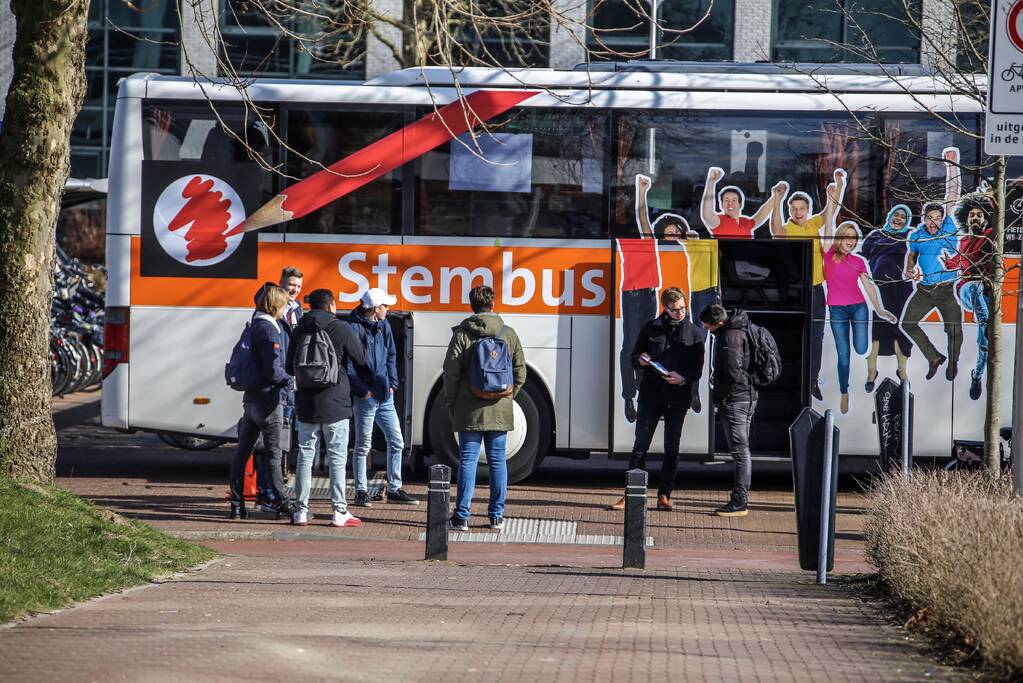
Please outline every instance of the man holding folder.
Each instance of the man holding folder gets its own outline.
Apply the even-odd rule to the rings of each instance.
[[[664,310],[660,315],[644,324],[631,354],[632,365],[643,373],[640,382],[635,438],[629,469],[645,468],[645,459],[659,421],[664,418],[664,457],[660,471],[657,509],[668,511],[672,510],[671,495],[676,474],[684,417],[691,406],[693,385],[698,384],[703,371],[704,357],[704,344],[702,332],[688,320],[684,293],[678,288],[672,287],[662,291],[660,298]],[[625,497],[609,507],[614,510],[624,509]]]

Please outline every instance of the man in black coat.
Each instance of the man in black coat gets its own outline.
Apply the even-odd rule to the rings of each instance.
[[[671,495],[678,465],[678,457],[685,413],[690,409],[693,392],[692,387],[698,383],[702,374],[704,359],[704,344],[702,332],[688,320],[684,293],[675,286],[662,291],[660,298],[664,310],[658,317],[645,323],[639,334],[631,355],[632,366],[642,372],[639,389],[636,428],[630,469],[645,468],[646,455],[659,421],[664,418],[664,454],[659,479],[657,509],[672,510]],[[611,509],[623,509],[625,502],[624,497],[612,505]]]
[[[286,368],[289,374],[295,375],[296,356],[303,344],[303,338],[323,330],[329,337],[335,350],[339,370],[336,384],[321,388],[298,388],[296,392],[296,422],[299,443],[295,486],[297,499],[292,523],[301,526],[308,524],[308,502],[313,458],[318,453],[320,437],[325,440],[330,467],[331,496],[333,511],[332,526],[339,527],[359,526],[362,522],[348,512],[345,494],[345,470],[348,448],[349,421],[353,414],[349,381],[345,369],[349,360],[358,368],[365,368],[366,360],[365,350],[351,326],[337,318],[334,294],[328,289],[317,289],[308,296],[310,311],[301,318],[296,326],[286,359]]]
[[[733,489],[729,502],[715,511],[717,516],[745,516],[748,511],[747,505],[748,493],[751,483],[751,455],[749,443],[751,425],[757,402],[757,391],[751,380],[750,370],[753,350],[750,335],[750,321],[745,311],[738,309],[727,311],[719,304],[707,306],[700,316],[703,326],[714,334],[715,344],[712,397],[735,465]]]

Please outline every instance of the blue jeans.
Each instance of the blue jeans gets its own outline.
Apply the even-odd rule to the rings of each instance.
[[[329,473],[333,511],[343,513],[347,511],[347,503],[345,495],[345,470],[347,459],[349,420],[345,419],[332,423],[308,423],[297,420],[298,442],[298,455],[295,475],[296,511],[307,512],[308,508],[313,460],[319,451],[319,440],[321,436],[326,440],[327,456],[330,464]]]
[[[963,285],[960,291],[960,298],[965,310],[972,311],[977,328],[978,357],[973,373],[973,377],[978,378],[982,377],[986,364],[988,352],[988,344],[986,330],[989,318],[990,303],[981,281],[970,281]]]
[[[506,432],[500,431],[486,431],[484,432],[458,432],[459,452],[459,463],[457,487],[457,502],[453,517],[463,520],[468,520],[474,491],[477,467],[482,443],[484,445],[490,474],[490,492],[488,510],[488,517],[503,517],[507,489],[507,467],[505,458]]]
[[[367,459],[371,446],[374,423],[382,429],[387,445],[387,489],[393,493],[402,487],[401,469],[404,444],[400,424],[393,400],[393,394],[389,394],[383,402],[374,397],[354,399],[355,452],[354,471],[356,491],[367,491]]]
[[[838,373],[840,393],[847,394],[849,386],[850,362],[850,333],[853,345],[858,355],[864,355],[868,352],[869,338],[869,330],[868,326],[869,314],[866,303],[859,303],[842,306],[829,306],[831,329],[834,337],[838,360]]]

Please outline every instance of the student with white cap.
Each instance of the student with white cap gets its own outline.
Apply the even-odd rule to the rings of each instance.
[[[406,493],[402,488],[401,469],[404,444],[400,422],[394,405],[394,393],[398,388],[396,349],[391,328],[386,319],[388,309],[396,303],[396,298],[380,288],[371,288],[364,293],[359,303],[350,315],[349,320],[366,349],[367,362],[364,370],[348,364],[348,373],[354,399],[355,427],[355,453],[354,470],[356,490],[355,506],[370,507],[372,503],[368,492],[367,471],[367,460],[371,446],[374,423],[381,428],[387,444],[387,483],[386,502],[416,506],[420,502]],[[384,500],[384,493],[372,497],[374,501]]]

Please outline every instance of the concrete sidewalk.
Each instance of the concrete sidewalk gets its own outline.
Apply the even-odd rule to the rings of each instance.
[[[0,631],[0,680],[82,681],[89,680],[174,681],[186,680],[601,681],[662,680],[699,681],[887,681],[956,680],[956,672],[935,665],[896,627],[886,623],[876,608],[839,585],[815,586],[809,574],[675,558],[679,565],[638,572],[605,567],[557,567],[564,558],[533,555],[542,566],[498,566],[485,564],[501,546],[463,543],[456,550],[467,563],[402,561],[381,556],[411,552],[411,544],[396,542],[304,542],[276,543],[236,541],[212,544],[235,553],[208,567],[160,584],[115,595],[60,613],[42,616]]]

